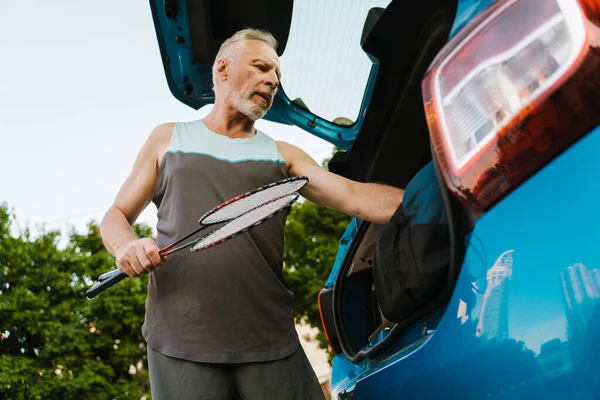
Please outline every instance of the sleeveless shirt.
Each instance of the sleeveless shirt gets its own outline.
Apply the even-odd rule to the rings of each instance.
[[[293,295],[282,274],[285,219],[288,214],[284,211],[273,218],[230,240],[203,251],[193,252],[186,249],[171,254],[161,268],[150,274],[149,278],[145,320],[141,330],[149,347],[165,355],[197,362],[220,363],[235,363],[269,361],[283,358],[293,353],[299,344],[293,317]],[[157,182],[152,201],[157,206],[157,245],[161,248],[197,228],[200,216],[217,205],[237,195],[288,177],[286,166],[274,140],[260,131],[254,137],[234,139],[210,131],[202,121],[180,122],[175,124],[168,148],[161,161]]]

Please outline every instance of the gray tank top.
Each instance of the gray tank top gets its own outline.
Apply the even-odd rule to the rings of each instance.
[[[267,361],[283,358],[293,353],[299,344],[293,318],[293,295],[282,274],[285,218],[284,212],[245,233],[212,248],[198,252],[183,250],[170,255],[162,268],[152,273],[149,278],[145,321],[141,331],[149,346],[165,355],[199,362],[232,363]],[[233,139],[212,132],[199,120],[175,124],[168,149],[162,159],[153,200],[158,209],[157,244],[161,248],[198,227],[198,218],[213,207],[237,195],[287,177],[286,165],[273,139],[259,131],[255,136],[245,139]]]

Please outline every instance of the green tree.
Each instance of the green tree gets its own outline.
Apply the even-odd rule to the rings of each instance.
[[[138,399],[149,394],[145,346],[140,330],[144,315],[144,303],[147,278],[129,279],[112,288],[110,296],[102,296],[92,301],[85,299],[85,293],[92,278],[114,267],[114,261],[103,246],[97,225],[91,222],[86,234],[71,233],[65,249],[59,246],[60,233],[56,231],[44,231],[33,240],[28,230],[16,236],[10,234],[14,218],[5,206],[0,205],[0,399]],[[133,228],[139,236],[150,236],[151,228],[137,225]]]

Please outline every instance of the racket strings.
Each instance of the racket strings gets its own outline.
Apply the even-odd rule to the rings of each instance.
[[[207,235],[199,239],[197,243],[190,249],[194,251],[202,250],[213,246],[233,237],[238,234],[246,231],[254,226],[259,224],[273,216],[293,203],[299,195],[292,193],[258,206],[254,209],[241,216],[214,230]]]
[[[239,198],[234,199],[212,212],[210,212],[199,221],[202,225],[215,224],[230,220],[253,210],[261,206],[274,200],[279,199],[296,192],[306,185],[307,181],[304,179],[294,179],[282,182]]]
[[[292,177],[275,183],[245,194],[236,197],[206,213],[200,220],[200,227],[163,248],[159,253],[166,255],[190,246],[196,251],[205,249],[216,245],[234,237],[271,218],[296,201],[299,196],[297,192],[308,183],[307,177]],[[91,299],[97,296],[105,290],[128,276],[118,269],[108,273],[102,274],[95,285],[87,291],[87,297]],[[199,239],[184,244],[180,243],[208,226],[219,224],[224,224]]]

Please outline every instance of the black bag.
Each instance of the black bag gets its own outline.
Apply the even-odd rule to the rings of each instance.
[[[373,276],[377,296],[383,316],[389,321],[400,322],[409,317],[421,307],[436,299],[441,293],[447,281],[450,256],[450,241],[446,213],[431,162],[423,168],[407,185],[402,203],[390,221],[380,233],[375,245]]]

